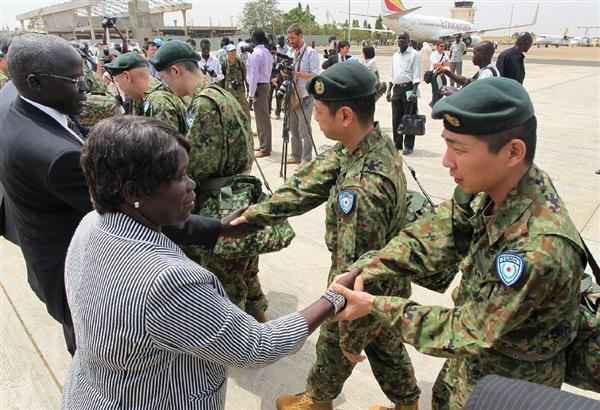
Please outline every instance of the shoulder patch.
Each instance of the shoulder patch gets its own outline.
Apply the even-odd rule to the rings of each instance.
[[[504,252],[497,255],[495,264],[497,275],[505,286],[510,287],[519,281],[522,276],[525,269],[525,262],[522,256],[508,252]]]
[[[143,111],[145,115],[145,112],[146,114],[150,106],[150,101],[148,100],[147,99],[144,103]]]
[[[348,190],[341,190],[338,195],[338,202],[341,210],[346,214],[350,213],[354,207],[355,199],[355,195],[352,191]]]
[[[188,129],[191,128],[193,122],[195,117],[195,113],[192,111],[188,111],[186,115],[186,122]]]

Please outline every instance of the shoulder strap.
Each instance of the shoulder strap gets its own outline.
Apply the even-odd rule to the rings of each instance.
[[[441,54],[441,57],[438,63],[441,63],[445,56],[445,54],[443,51]]]
[[[587,258],[587,262],[589,265],[595,278],[597,284],[600,284],[600,268],[598,264],[587,246],[587,245],[581,236],[580,236]]]
[[[498,70],[494,67],[487,66],[483,68],[482,71],[487,69],[487,70],[491,71],[493,76],[499,76]]]

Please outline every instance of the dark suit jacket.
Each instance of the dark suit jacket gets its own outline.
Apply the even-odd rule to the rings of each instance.
[[[46,305],[49,313],[59,322],[70,325],[71,321],[64,290],[64,262],[67,250],[74,231],[85,214],[92,210],[90,197],[79,162],[82,143],[52,118],[32,105],[18,97],[13,100],[8,99],[0,100],[0,182],[4,188],[6,232],[14,230],[26,262],[29,282],[36,294]],[[213,247],[220,231],[220,221],[197,216],[187,223],[171,229],[165,229],[165,233],[173,233],[173,238],[176,242]]]
[[[339,62],[340,60],[340,55],[336,53],[327,59],[322,65],[322,69],[326,69]],[[350,60],[352,57],[349,55],[346,56],[346,61]]]

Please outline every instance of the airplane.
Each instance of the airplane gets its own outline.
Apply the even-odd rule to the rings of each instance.
[[[364,30],[374,32],[384,32],[391,33],[408,32],[412,40],[419,42],[435,42],[440,40],[451,42],[456,35],[460,34],[467,47],[473,47],[478,44],[481,40],[480,34],[490,31],[526,27],[536,25],[539,8],[538,3],[533,19],[530,23],[520,25],[482,29],[477,29],[474,24],[464,20],[442,17],[428,15],[412,14],[412,13],[422,7],[416,7],[408,9],[403,5],[402,0],[381,0],[382,8],[382,12],[381,16],[383,25],[387,26],[387,30],[358,28],[354,27],[351,30]],[[378,18],[379,16],[360,14],[355,15]]]
[[[537,46],[543,45],[547,48],[550,45],[557,47],[564,45],[568,45],[568,41],[574,37],[568,37],[568,32],[569,28],[566,28],[562,36],[549,34],[542,34],[536,35],[536,38],[534,42]]]

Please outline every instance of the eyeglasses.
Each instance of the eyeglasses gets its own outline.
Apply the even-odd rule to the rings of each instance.
[[[73,78],[57,75],[42,73],[35,73],[35,75],[43,76],[57,79],[69,82],[73,84],[77,84],[81,83],[85,81],[85,77],[83,74],[74,78]]]

